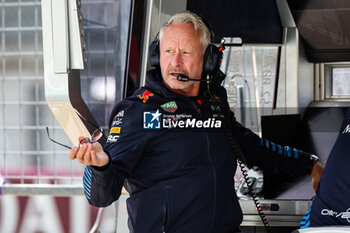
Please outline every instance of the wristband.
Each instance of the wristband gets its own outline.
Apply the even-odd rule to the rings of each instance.
[[[308,162],[307,169],[307,173],[310,174],[311,174],[314,164],[320,159],[317,158],[319,157],[313,154],[311,154],[309,158],[311,160]]]

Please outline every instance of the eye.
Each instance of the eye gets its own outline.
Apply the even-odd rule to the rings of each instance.
[[[172,53],[172,50],[168,49],[169,50],[165,50],[165,53]]]

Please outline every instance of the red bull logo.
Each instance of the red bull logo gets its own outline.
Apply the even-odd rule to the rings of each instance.
[[[141,95],[137,95],[137,97],[143,101],[143,103],[146,103],[150,96],[154,96],[154,94],[147,90]]]

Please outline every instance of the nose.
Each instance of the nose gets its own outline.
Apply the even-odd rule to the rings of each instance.
[[[181,52],[176,52],[173,57],[172,61],[172,65],[175,67],[176,67],[182,64],[183,61]]]

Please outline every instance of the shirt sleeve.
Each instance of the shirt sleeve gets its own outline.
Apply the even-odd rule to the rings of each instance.
[[[112,113],[108,138],[103,150],[108,154],[110,161],[106,166],[102,167],[86,166],[83,181],[85,195],[91,205],[102,207],[108,206],[119,198],[125,179],[129,177],[130,173],[137,163],[145,148],[146,140],[142,132],[142,115],[140,109],[134,104],[126,105],[122,103],[122,104],[117,105]]]
[[[266,139],[261,138],[250,130],[246,128],[236,121],[232,112],[231,116],[232,122],[232,130],[238,143],[243,162],[250,168],[254,166],[257,166],[262,169],[275,173],[283,173],[293,175],[303,175],[311,172],[310,167],[312,167],[314,162],[311,158],[311,154],[288,146],[283,146]]]
[[[303,175],[311,172],[314,162],[311,156],[311,154],[288,146],[283,146],[266,139],[261,138],[249,129],[241,125],[236,119],[233,112],[230,109],[227,100],[227,94],[225,89],[221,86],[216,89],[222,100],[222,106],[221,106],[225,113],[226,122],[227,126],[230,130],[232,140],[234,140],[233,146],[238,148],[233,148],[236,157],[240,157],[243,162],[250,168],[254,166],[257,166],[262,169],[274,173],[282,173],[292,175]]]

